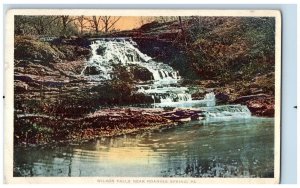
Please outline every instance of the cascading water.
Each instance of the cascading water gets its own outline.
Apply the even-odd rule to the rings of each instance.
[[[241,105],[221,105],[223,106],[205,107],[200,108],[206,112],[204,114],[206,118],[220,118],[218,119],[230,118],[234,117],[235,118],[240,118],[251,117],[251,113],[247,106]]]
[[[205,101],[207,101],[207,106],[215,106],[216,104],[215,96],[213,92],[206,94],[204,98]]]
[[[118,38],[115,39],[100,39],[95,41],[91,44],[92,54],[81,74],[85,76],[89,77],[90,80],[100,81],[101,80],[111,80],[114,73],[113,70],[113,65],[125,65],[134,64],[145,68],[152,73],[153,79],[151,83],[143,84],[143,83],[138,85],[138,92],[144,93],[151,96],[155,99],[157,103],[168,102],[191,101],[191,95],[187,91],[187,87],[178,87],[178,81],[180,77],[177,70],[176,72],[173,68],[166,64],[152,60],[152,58],[141,52],[134,46],[137,44],[130,39]]]
[[[88,62],[86,66],[82,71],[81,74],[90,76],[94,79],[99,80],[110,80],[113,73],[113,65],[121,65],[136,64],[140,66],[148,69],[153,75],[154,80],[168,80],[172,81],[176,80],[180,78],[177,72],[173,70],[173,68],[165,64],[156,62],[152,60],[152,58],[141,52],[134,46],[137,44],[130,39],[124,39],[120,38],[116,39],[100,39],[92,42],[90,46],[92,50],[92,55]],[[96,74],[90,74],[89,69],[96,70],[93,72],[99,72]]]
[[[154,61],[151,57],[141,52],[136,46],[137,44],[129,38],[104,38],[93,41],[90,46],[93,54],[80,74],[87,77],[91,80],[98,81],[109,80],[113,78],[114,72],[114,66],[118,65],[122,65],[124,66],[132,64],[145,68],[152,74],[152,80],[137,84],[137,92],[151,96],[154,102],[153,107],[169,107],[198,108],[202,109],[205,108],[207,118],[214,117],[219,117],[240,116],[247,117],[252,115],[246,106],[236,105],[215,106],[216,102],[215,96],[213,92],[206,94],[203,100],[192,100],[191,94],[188,92],[188,88],[180,86],[179,81],[181,78],[178,72],[168,65],[163,63]]]

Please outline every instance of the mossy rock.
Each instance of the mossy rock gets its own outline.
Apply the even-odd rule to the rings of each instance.
[[[43,42],[33,38],[16,36],[15,39],[15,49],[14,51],[16,60],[23,60],[21,61],[27,60],[31,62],[39,62],[43,64],[46,64],[50,62],[61,62],[62,60],[66,60],[73,61],[79,58],[85,57],[86,58],[90,56],[91,52],[89,48],[84,47],[76,45],[62,44],[51,44],[47,42]]]
[[[44,63],[55,62],[59,62],[62,60],[61,59],[65,58],[65,55],[56,48],[51,46],[49,43],[27,38],[17,37],[15,39],[15,44],[14,55],[15,59],[26,60],[38,61]]]

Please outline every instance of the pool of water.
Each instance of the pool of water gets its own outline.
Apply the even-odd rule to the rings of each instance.
[[[121,177],[274,177],[274,118],[265,118],[251,117],[238,119],[234,118],[225,120],[223,119],[211,119],[208,121],[194,121],[169,129],[155,131],[132,135],[127,135],[109,138],[101,138],[76,146],[68,146],[48,148],[37,147],[31,148],[15,148],[14,155],[14,176],[49,176],[96,177],[94,176],[112,177],[116,176]]]

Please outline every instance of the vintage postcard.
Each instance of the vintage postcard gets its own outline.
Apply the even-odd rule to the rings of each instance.
[[[5,27],[5,153],[5,183],[12,183],[270,183],[280,183],[280,141],[281,13],[276,10],[101,10],[64,9],[60,10],[16,9],[7,12]]]

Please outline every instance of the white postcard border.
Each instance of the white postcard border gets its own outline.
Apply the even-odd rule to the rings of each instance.
[[[186,10],[136,9],[13,9],[8,11],[6,15],[5,32],[5,53],[4,72],[5,76],[4,89],[5,100],[4,101],[4,183],[62,183],[75,184],[90,183],[145,183],[149,184],[153,183],[170,184],[192,183],[215,184],[221,183],[226,184],[238,183],[247,184],[266,184],[279,183],[280,179],[280,137],[281,115],[281,28],[281,13],[277,10],[190,10]],[[14,15],[95,15],[128,16],[214,16],[247,17],[275,17],[276,21],[275,34],[275,116],[274,155],[274,178],[169,178],[147,177],[71,177],[13,177],[13,137],[14,89]]]

